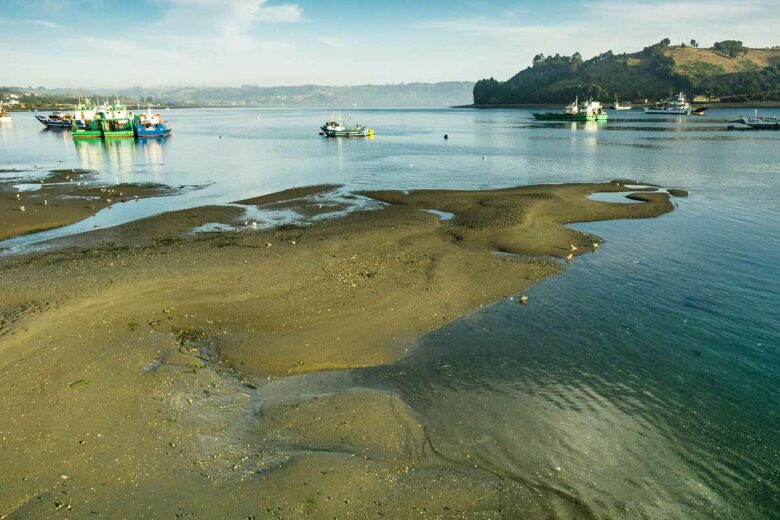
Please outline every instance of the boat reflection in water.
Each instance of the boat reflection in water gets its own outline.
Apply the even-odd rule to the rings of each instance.
[[[124,182],[135,182],[141,180],[160,180],[164,177],[164,148],[166,144],[166,138],[139,140],[125,139],[91,140],[72,140],[80,162],[81,168],[101,173],[111,180],[120,179]],[[138,174],[143,174],[141,179]]]
[[[82,168],[97,171],[110,171],[116,174],[132,174],[135,170],[136,142],[132,140],[73,140]]]

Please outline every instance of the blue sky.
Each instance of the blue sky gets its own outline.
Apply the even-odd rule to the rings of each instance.
[[[608,49],[618,52],[634,51],[668,36],[674,42],[695,38],[707,46],[720,39],[740,39],[750,46],[780,46],[780,0],[565,0],[527,1],[433,0],[317,0],[0,0],[0,84],[24,86],[98,87],[184,85],[261,85],[390,83],[420,81],[474,80],[491,75],[504,80],[529,64],[533,55],[581,52],[586,58]]]

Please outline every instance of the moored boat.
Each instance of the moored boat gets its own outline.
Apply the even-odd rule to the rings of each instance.
[[[136,137],[140,139],[145,138],[159,138],[171,135],[172,130],[159,114],[153,114],[150,107],[146,113],[141,113],[135,116],[133,120],[133,125]]]
[[[102,139],[102,131],[98,113],[99,107],[93,103],[87,98],[77,104],[71,114],[71,120],[72,138],[75,140],[98,139]]]
[[[114,104],[103,107],[98,111],[99,121],[100,121],[104,139],[119,138],[131,138],[135,136],[133,124],[133,116],[132,112],[128,111],[125,105],[121,104],[117,100]]]
[[[610,109],[617,111],[628,111],[632,110],[632,105],[628,104],[621,104],[616,95],[615,99],[615,103],[614,104],[610,106]]]
[[[70,129],[72,125],[71,122],[71,112],[54,112],[47,116],[35,115],[35,118],[47,128],[56,129]]]
[[[680,92],[676,97],[669,98],[650,107],[645,107],[643,111],[647,114],[680,115],[690,115],[693,110],[684,93]]]
[[[771,117],[759,116],[757,109],[752,116],[747,117],[743,116],[731,122],[740,123],[749,127],[750,128],[760,130],[780,130],[780,118],[779,120],[776,114]]]
[[[0,104],[0,123],[11,123],[12,121],[12,117],[10,113],[6,111],[4,107]]]
[[[348,126],[349,118],[344,119],[339,115],[337,116],[332,116],[321,128],[321,135],[328,137],[373,137],[374,131],[366,126],[357,124],[353,126]]]
[[[601,122],[608,120],[608,115],[604,110],[600,102],[591,100],[585,103],[579,104],[576,98],[574,102],[566,106],[562,112],[555,112],[533,113],[533,117],[538,120],[547,121]]]

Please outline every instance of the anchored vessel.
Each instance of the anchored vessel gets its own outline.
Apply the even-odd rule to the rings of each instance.
[[[118,138],[131,138],[135,136],[133,124],[133,116],[132,112],[128,111],[125,105],[117,103],[102,108],[98,112],[104,139]]]
[[[102,139],[102,130],[98,120],[100,108],[88,99],[85,99],[74,108],[71,114],[71,120],[72,136],[74,140],[95,139]]]
[[[57,129],[71,129],[72,123],[71,119],[72,117],[72,112],[52,112],[48,117],[37,115],[34,117],[41,123],[48,128]]]
[[[172,132],[171,128],[169,127],[159,114],[153,114],[150,106],[147,112],[136,115],[133,120],[134,131],[137,138],[159,138],[169,136]]]
[[[743,116],[731,122],[743,124],[753,129],[766,130],[780,130],[780,118],[779,120],[776,114],[771,117],[759,116],[757,109],[752,116],[747,117]]]
[[[692,113],[693,109],[691,105],[688,101],[684,93],[680,92],[676,97],[673,97],[653,105],[653,106],[644,108],[644,112],[647,114],[684,115],[688,115]]]
[[[630,104],[622,104],[621,105],[616,95],[615,99],[615,103],[609,107],[612,108],[610,109],[617,111],[627,111],[632,110],[632,105]]]
[[[12,118],[10,113],[6,111],[4,107],[0,104],[0,123],[10,123],[12,122]]]
[[[534,113],[532,114],[535,119],[545,121],[573,121],[577,122],[600,121],[606,121],[609,117],[599,102],[591,100],[585,103],[580,104],[577,97],[574,102],[566,106],[562,112],[554,112]]]
[[[336,116],[332,116],[321,128],[321,135],[328,137],[373,137],[374,133],[373,130],[362,125],[357,124],[353,126],[349,126],[349,118],[342,118],[340,114]]]

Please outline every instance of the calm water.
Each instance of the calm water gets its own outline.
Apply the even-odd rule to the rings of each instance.
[[[325,140],[316,134],[328,110],[251,110],[175,110],[166,113],[175,133],[167,142],[72,143],[67,135],[42,130],[31,114],[16,114],[12,126],[0,127],[0,169],[18,168],[31,178],[57,166],[96,169],[106,181],[152,181],[194,187],[180,195],[117,206],[73,227],[0,245],[20,247],[42,238],[118,223],[160,211],[235,200],[297,185],[336,181],[355,188],[481,188],[528,184],[633,178],[692,191],[674,213],[653,220],[605,222],[578,226],[607,240],[599,252],[579,258],[565,274],[531,289],[528,307],[501,302],[428,336],[412,356],[396,366],[333,375],[363,385],[395,389],[418,412],[438,452],[453,460],[480,467],[539,490],[540,508],[566,516],[567,507],[550,496],[578,498],[576,514],[626,518],[780,518],[780,268],[780,133],[728,132],[725,121],[749,110],[712,110],[706,118],[673,119],[636,113],[617,116],[605,125],[535,124],[524,110],[362,110],[351,114],[378,131],[374,140]]]

